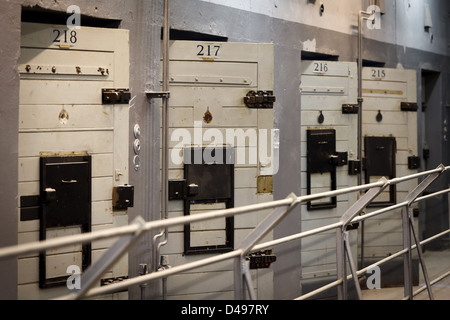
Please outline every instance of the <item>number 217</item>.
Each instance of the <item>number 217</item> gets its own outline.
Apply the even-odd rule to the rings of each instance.
[[[210,57],[215,56],[213,57],[218,57],[221,46],[219,45],[198,45],[197,48],[199,50],[197,54],[197,56],[201,56],[201,57],[205,56]]]

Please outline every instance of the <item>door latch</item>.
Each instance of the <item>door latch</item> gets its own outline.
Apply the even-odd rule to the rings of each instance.
[[[249,259],[250,265],[250,269],[254,270],[257,269],[266,269],[270,268],[271,264],[277,261],[277,257],[274,255],[272,250],[265,250],[267,251],[263,251],[250,254],[247,258],[248,261]]]
[[[102,103],[105,104],[127,104],[130,102],[131,98],[131,93],[129,89],[102,89]]]
[[[199,185],[195,184],[195,183],[188,185],[187,186],[187,181],[186,179],[183,179],[179,180],[170,180],[169,183],[169,199],[170,201],[179,200],[185,200],[189,197],[193,197],[198,195],[199,193]]]
[[[56,201],[57,199],[57,193],[55,189],[51,188],[46,188],[43,193],[43,200],[48,203],[49,202]]]
[[[362,161],[350,161],[348,162],[349,168],[349,175],[357,175],[361,173],[362,171]]]
[[[414,156],[412,156],[408,158],[408,167],[411,171],[412,170],[420,169],[421,164],[421,160],[420,157]]]
[[[245,105],[249,108],[258,109],[273,109],[276,98],[273,94],[273,91],[260,91],[256,92],[254,91],[250,91],[244,99],[244,101]]]
[[[417,112],[418,110],[418,104],[416,103],[401,102],[401,109],[402,111],[413,112]]]
[[[342,110],[343,114],[358,114],[359,112],[359,105],[357,104],[345,104],[342,106]]]
[[[339,166],[344,166],[348,164],[348,153],[346,152],[337,152],[330,156],[330,163],[336,166],[341,167]]]
[[[134,186],[126,185],[122,186],[120,186],[114,187],[113,192],[113,206],[114,210],[121,211],[128,210],[126,209],[134,207]]]

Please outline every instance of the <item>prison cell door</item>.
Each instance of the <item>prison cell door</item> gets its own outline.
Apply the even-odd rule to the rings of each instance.
[[[18,232],[19,244],[121,226],[129,224],[127,210],[133,203],[133,197],[123,198],[123,190],[132,188],[128,185],[129,95],[129,54],[128,31],[85,27],[71,30],[65,26],[28,23],[22,23],[21,54],[18,65],[21,79],[20,85],[19,134],[19,220]],[[67,288],[66,279],[73,274],[69,269],[72,265],[82,271],[97,260],[113,242],[109,240],[51,250],[44,253],[19,257],[19,299],[46,299],[65,292]],[[127,256],[123,259],[104,274],[99,286],[128,277]]]
[[[353,186],[357,184],[357,137],[357,72],[355,63],[323,61],[302,61],[301,92],[302,195],[315,194]],[[305,293],[317,287],[328,278],[336,275],[336,258],[335,251],[336,247],[335,232],[304,239],[302,245],[302,285]],[[306,231],[336,222],[356,200],[356,195],[352,194],[343,196],[312,201],[302,207],[302,229]],[[351,231],[353,254],[356,258],[356,233]]]
[[[275,98],[273,92],[273,46],[269,44],[254,44],[186,41],[173,41],[170,45],[170,173],[170,194],[169,213],[171,217],[196,214],[214,210],[248,205],[273,200],[273,175],[277,172],[273,155],[273,111]],[[203,258],[205,254],[217,254],[230,251],[239,246],[252,229],[264,218],[264,212],[257,215],[246,215],[203,222],[170,229],[168,245],[162,248],[161,253],[169,256],[169,263],[173,266]],[[199,297],[233,298],[233,264],[229,261],[220,268],[221,272],[212,273],[205,269],[168,278],[168,296],[179,297],[189,294]],[[271,298],[273,290],[272,270],[252,270],[257,276],[255,283],[259,298]]]
[[[406,70],[383,68],[363,68],[363,122],[365,179],[366,183],[374,182],[383,176],[387,178],[406,176],[416,173],[420,167],[420,160],[418,156],[417,89],[415,70]],[[383,258],[402,249],[402,238],[401,215],[393,213],[365,221],[364,230],[363,255],[368,258],[377,257]],[[415,180],[388,188],[375,200],[368,212],[403,201],[408,193],[414,189],[417,184]],[[417,230],[417,218],[415,227]]]

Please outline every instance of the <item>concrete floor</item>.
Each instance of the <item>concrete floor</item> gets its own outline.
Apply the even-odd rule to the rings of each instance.
[[[432,281],[450,270],[450,249],[443,251],[427,251],[423,254],[430,281]],[[402,286],[398,288],[383,288],[379,290],[365,290],[362,292],[363,296],[363,300],[402,300],[404,296],[404,290]],[[432,286],[432,291],[435,300],[450,300],[450,275],[439,282]],[[428,292],[426,289],[414,297],[414,300],[430,300],[429,297]],[[420,283],[419,287],[414,287],[414,292],[421,287],[425,285],[423,274],[420,271]]]

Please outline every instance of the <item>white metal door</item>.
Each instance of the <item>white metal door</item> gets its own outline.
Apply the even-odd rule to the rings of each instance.
[[[272,152],[273,108],[249,108],[244,103],[244,99],[250,91],[273,91],[273,46],[268,44],[220,43],[187,41],[175,41],[170,43],[170,138],[170,163],[169,180],[177,180],[185,178],[184,165],[184,156],[185,148],[196,147],[213,147],[230,146],[235,152],[234,175],[234,206],[238,207],[273,200],[272,178],[276,171],[274,158]],[[198,299],[233,299],[233,263],[227,262],[212,272],[210,268],[195,269],[190,273],[177,275],[168,279],[168,297],[174,299],[186,297]],[[190,229],[190,246],[214,246],[223,244],[225,240],[225,219],[193,224]],[[169,229],[169,243],[162,249],[161,253],[169,256],[170,265],[175,266],[203,258],[197,255],[184,255],[183,249],[184,231],[182,227]],[[266,216],[263,212],[256,215],[244,215],[235,218],[232,232],[234,236],[234,247],[238,246],[249,233]],[[255,281],[259,298],[271,299],[273,294],[273,277],[270,269],[254,271]],[[225,208],[221,202],[190,206],[190,214]],[[169,206],[169,217],[183,216],[184,212],[183,201],[170,201]],[[221,180],[214,183],[221,184]]]
[[[417,94],[416,71],[412,70],[381,68],[363,68],[363,137],[386,137],[395,138],[396,142],[395,166],[396,176],[400,177],[417,173],[417,169],[410,169],[408,165],[408,157],[418,157],[418,134],[417,111],[414,107],[417,102]],[[364,235],[364,257],[385,257],[402,249],[402,231],[401,217],[398,210],[386,215],[380,216],[365,222]],[[402,202],[408,193],[412,191],[417,185],[417,181],[413,180],[397,185],[396,194],[397,202]],[[380,195],[375,201],[389,201],[389,189]],[[365,182],[372,182],[381,178],[374,176]],[[402,110],[402,104],[409,104],[407,108]],[[378,208],[368,209],[369,212]]]
[[[39,160],[43,155],[64,156],[83,154],[92,156],[92,231],[121,226],[129,224],[127,211],[114,211],[112,197],[114,187],[128,184],[129,108],[128,104],[102,104],[102,88],[129,88],[129,52],[128,31],[124,30],[85,28],[69,30],[66,26],[22,23],[21,56],[18,63],[21,79],[20,94],[19,155],[19,196],[40,196],[39,183],[40,177]],[[19,258],[19,299],[46,299],[65,292],[68,287],[40,290],[38,282],[39,260],[36,255],[28,255]],[[72,248],[63,248],[47,252],[47,277],[69,276],[66,269],[73,264],[80,267],[81,259],[80,245]],[[39,240],[39,221],[19,221],[18,234],[19,244]],[[123,277],[128,276],[128,264],[126,256],[104,275],[104,279]],[[112,244],[112,240],[92,243],[92,264],[96,261],[106,250]],[[79,228],[59,228],[47,231],[47,238],[51,238],[80,233]]]
[[[357,109],[345,112],[343,107],[349,105],[354,108],[357,102],[357,63],[321,61],[302,61],[301,103],[302,183],[302,196],[307,194],[308,153],[315,150],[308,150],[307,139],[307,130],[319,130],[330,129],[336,131],[336,151],[348,153],[348,161],[358,161],[357,126],[358,115],[354,113]],[[319,281],[322,277],[336,276],[336,241],[335,232],[330,232],[307,238],[302,241],[302,281]],[[356,194],[337,197],[336,207],[316,210],[309,210],[306,205],[302,206],[302,229],[306,231],[321,227],[336,222],[356,200]],[[348,164],[336,168],[336,188],[340,189],[357,185],[357,176],[349,173]],[[330,174],[311,174],[311,188],[310,193],[314,194],[331,191]],[[356,255],[356,243],[352,242],[353,254]],[[352,240],[356,241],[356,234],[352,231]],[[329,202],[330,198],[315,203]]]

